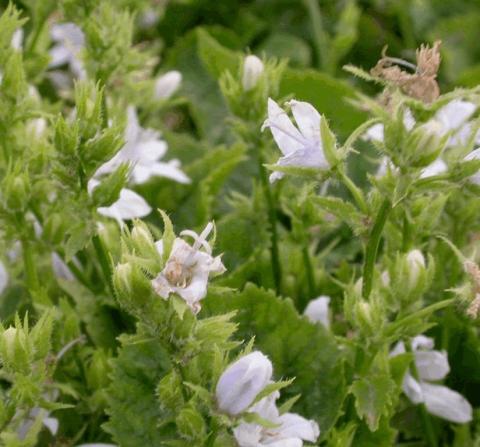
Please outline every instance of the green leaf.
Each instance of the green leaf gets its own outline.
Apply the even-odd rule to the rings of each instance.
[[[166,263],[170,255],[173,245],[175,237],[176,237],[173,228],[172,222],[168,216],[163,210],[160,209],[158,210],[161,215],[164,224],[164,228],[162,237],[163,245],[163,251],[162,256],[164,265]]]
[[[233,51],[223,46],[211,36],[202,28],[197,29],[198,47],[199,56],[208,71],[214,78],[218,79],[224,71],[229,70],[233,75],[238,72],[240,64],[240,57],[236,55]]]
[[[163,443],[167,438],[168,427],[159,427],[158,424],[163,414],[155,393],[156,387],[160,380],[171,368],[168,356],[157,342],[149,342],[129,344],[129,337],[121,337],[122,347],[117,358],[112,362],[111,384],[109,388],[108,397],[109,407],[107,411],[111,419],[103,426],[113,437],[114,441],[120,445],[128,447],[164,445]]]
[[[358,379],[351,385],[351,391],[354,395],[356,399],[355,404],[357,412],[366,422],[371,431],[378,430],[380,417],[387,414],[390,411],[392,403],[392,395],[396,389],[396,385],[389,375],[380,372],[371,374],[367,377]]]

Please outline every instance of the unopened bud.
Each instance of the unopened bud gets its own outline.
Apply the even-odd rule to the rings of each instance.
[[[329,309],[330,297],[326,296],[321,296],[309,302],[303,314],[312,322],[317,323],[321,323],[324,327],[328,329],[330,325]]]
[[[406,257],[406,261],[408,266],[408,277],[409,285],[410,289],[414,289],[417,285],[421,275],[425,270],[426,266],[425,259],[421,251],[417,249],[409,251]]]
[[[419,126],[410,133],[407,140],[406,145],[407,150],[409,153],[412,165],[420,167],[429,165],[436,159],[447,143],[447,139],[444,134],[443,126],[436,120],[432,119],[426,123]]]
[[[254,55],[247,55],[244,61],[242,80],[242,85],[244,90],[248,91],[254,88],[258,81],[264,70],[264,65],[262,61],[258,57]]]
[[[179,87],[181,83],[182,79],[182,74],[178,71],[172,70],[161,76],[156,80],[154,88],[154,95],[156,99],[167,99],[171,97]]]
[[[222,412],[232,415],[237,415],[243,412],[252,404],[256,397],[266,386],[271,381],[273,369],[272,364],[268,358],[259,351],[255,351],[245,356],[244,356],[229,366],[220,377],[216,387],[216,396],[218,407]]]
[[[184,439],[192,441],[201,439],[205,436],[206,432],[206,428],[204,419],[198,411],[193,408],[187,407],[182,409],[176,419],[176,423],[177,427],[179,433]]]
[[[26,207],[30,192],[29,180],[26,175],[22,174],[18,175],[12,175],[7,176],[4,181],[3,186],[3,192],[5,200],[5,204],[8,209],[16,211],[24,209]]]

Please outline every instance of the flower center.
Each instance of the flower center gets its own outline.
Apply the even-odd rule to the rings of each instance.
[[[193,276],[192,268],[190,268],[194,266],[187,266],[183,263],[179,262],[176,258],[172,258],[174,259],[169,260],[166,266],[164,274],[165,277],[170,284],[176,287],[184,288],[190,283]]]

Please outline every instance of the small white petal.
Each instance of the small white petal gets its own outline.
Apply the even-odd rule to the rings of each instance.
[[[415,336],[412,340],[412,348],[415,352],[416,351],[420,349],[431,350],[434,348],[434,340],[430,337],[428,337],[424,335],[417,335],[419,336]]]
[[[308,420],[297,414],[291,413],[284,413],[279,419],[281,426],[275,430],[279,431],[281,435],[287,438],[299,438],[305,441],[315,442],[320,434],[320,430],[317,423],[312,420]]]
[[[320,323],[328,329],[330,326],[329,309],[330,297],[326,296],[321,296],[311,301],[310,301],[305,309],[304,314],[310,321],[316,323],[316,322]]]
[[[287,103],[291,106],[292,112],[299,129],[303,136],[308,140],[312,140],[321,141],[320,128],[320,123],[321,117],[317,110],[309,103],[301,101],[292,100]]]
[[[428,351],[423,351],[419,350],[414,353],[416,365],[420,379],[425,380],[433,381],[442,379],[449,373],[450,369],[446,352],[434,351],[436,350]]]
[[[110,206],[108,207],[99,207],[96,211],[105,216],[114,218],[118,220],[128,220],[143,217],[151,213],[151,208],[142,196],[131,190],[123,188],[120,193],[119,200]]]
[[[58,419],[50,417],[46,417],[43,421],[43,425],[50,431],[53,436],[55,436],[58,431],[59,426],[59,422]]]
[[[164,177],[171,179],[183,184],[187,184],[192,183],[190,179],[184,172],[179,169],[179,162],[176,160],[172,160],[166,163],[160,162],[154,163],[151,167],[151,171],[153,175],[157,176]]]
[[[461,423],[466,423],[472,421],[472,408],[469,402],[460,394],[444,386],[431,384],[422,381],[421,386],[425,401],[425,405],[429,413],[452,422]]]
[[[402,388],[405,394],[410,400],[413,404],[418,404],[424,401],[423,391],[419,382],[413,378],[413,376],[407,371],[403,379]]]
[[[181,83],[182,79],[182,74],[178,71],[173,70],[166,73],[158,78],[155,83],[154,91],[154,95],[156,99],[167,99],[172,96],[179,87]]]
[[[268,118],[263,124],[262,129],[269,127],[272,133],[272,135],[278,146],[285,156],[303,148],[305,145],[304,137],[293,124],[284,110],[280,108],[276,102],[270,98],[268,100]]]
[[[450,102],[438,110],[435,115],[435,119],[439,121],[442,125],[445,133],[451,130],[456,130],[470,118],[476,109],[476,105],[470,102],[457,99]]]
[[[384,141],[384,125],[380,123],[377,123],[369,128],[365,133],[364,135],[364,139],[367,140],[382,142]]]
[[[9,277],[4,265],[1,261],[0,264],[0,294],[3,293],[3,292],[8,284],[8,279]]]
[[[421,178],[425,178],[440,174],[447,171],[449,169],[448,168],[445,162],[441,159],[437,159],[432,163],[422,170],[420,177]]]

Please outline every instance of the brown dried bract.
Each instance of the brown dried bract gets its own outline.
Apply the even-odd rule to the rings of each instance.
[[[479,316],[480,308],[480,270],[478,266],[473,262],[467,259],[464,263],[464,268],[470,277],[472,282],[473,290],[475,296],[468,307],[466,311],[467,315],[472,318],[476,318]]]
[[[420,100],[426,103],[430,103],[437,99],[440,93],[438,84],[436,80],[441,58],[439,50],[441,42],[437,40],[431,48],[423,44],[416,52],[416,66],[400,59],[390,57],[385,54],[385,49],[382,54],[382,58],[377,62],[376,66],[371,69],[370,73],[374,76],[385,80],[401,88],[404,93],[412,97]],[[410,73],[399,66],[401,65],[415,69],[415,73]]]

